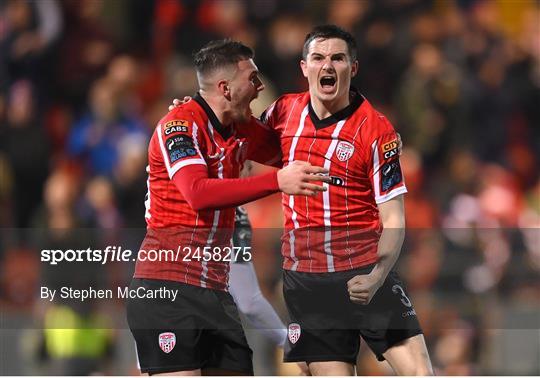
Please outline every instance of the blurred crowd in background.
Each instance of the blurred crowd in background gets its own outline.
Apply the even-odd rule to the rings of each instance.
[[[17,328],[0,343],[0,373],[16,374],[137,373],[133,345],[125,329],[76,336],[78,346],[93,339],[93,349],[66,353],[53,339],[75,336],[38,334],[50,314],[37,299],[38,288],[48,274],[39,259],[39,243],[24,230],[102,230],[102,236],[135,229],[129,240],[134,249],[144,234],[144,205],[148,140],[158,120],[165,114],[172,99],[195,94],[197,87],[191,54],[211,39],[229,37],[253,46],[266,89],[252,107],[256,115],[282,93],[305,91],[308,85],[298,69],[304,37],[316,23],[335,23],[355,34],[358,44],[359,73],[352,83],[392,122],[404,140],[402,163],[409,191],[406,197],[407,237],[399,264],[423,327],[437,374],[540,374],[540,235],[540,3],[533,0],[362,0],[248,0],[3,0],[0,5],[0,270],[1,333]],[[280,289],[280,196],[276,195],[247,206],[254,229],[254,260],[263,292],[283,316]],[[272,345],[250,330],[258,374],[296,373],[281,363]],[[387,365],[377,362],[369,351],[362,349],[359,374],[391,374]],[[105,282],[128,282],[133,266],[107,266]],[[123,304],[118,303],[103,310],[90,310],[105,319],[123,318]],[[71,364],[59,364],[54,371],[55,359],[76,361]],[[77,312],[84,318],[86,309]]]

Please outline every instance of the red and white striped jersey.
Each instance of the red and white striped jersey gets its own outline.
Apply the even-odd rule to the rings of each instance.
[[[140,250],[173,251],[167,258],[163,255],[156,261],[138,259],[136,266],[134,277],[178,281],[197,286],[223,290],[227,287],[229,264],[217,258],[207,262],[185,255],[189,252],[194,253],[199,250],[201,257],[203,247],[221,248],[229,246],[234,226],[235,208],[197,211],[192,209],[172,180],[174,174],[182,174],[182,168],[194,164],[207,166],[209,179],[238,178],[244,162],[249,159],[264,163],[276,156],[276,151],[280,146],[262,146],[269,131],[253,120],[247,124],[225,128],[202,97],[196,94],[193,100],[174,109],[159,121],[150,141],[148,155],[148,190],[145,202],[146,208],[147,234]]]
[[[285,218],[285,230],[282,249],[284,269],[306,272],[330,272],[348,270],[374,263],[377,258],[377,247],[382,227],[379,217],[377,205],[407,191],[400,166],[397,135],[393,127],[385,117],[374,109],[366,99],[353,89],[351,104],[342,110],[325,119],[319,120],[311,106],[309,92],[283,95],[264,112],[261,120],[280,135],[284,166],[295,160],[307,161],[314,165],[327,168],[332,179],[327,191],[312,197],[290,196],[284,194],[282,198]]]

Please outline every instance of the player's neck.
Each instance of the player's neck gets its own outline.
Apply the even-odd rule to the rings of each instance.
[[[350,105],[350,99],[349,95],[340,97],[330,101],[323,101],[316,96],[310,93],[310,99],[313,110],[319,119],[325,119],[341,110]]]
[[[225,127],[229,127],[233,122],[229,114],[226,110],[226,105],[223,100],[222,96],[214,95],[207,91],[201,89],[199,92],[200,96],[205,100],[214,113],[221,124]]]

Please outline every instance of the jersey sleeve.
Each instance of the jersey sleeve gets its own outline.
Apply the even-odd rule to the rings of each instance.
[[[201,130],[193,119],[182,114],[177,113],[168,116],[157,125],[156,132],[159,143],[160,151],[170,179],[183,167],[190,165],[207,165],[204,156],[206,150],[205,139]]]
[[[368,140],[370,145],[366,147],[369,153],[367,157],[368,162],[367,167],[373,190],[376,203],[379,204],[387,201],[399,195],[407,192],[404,178],[400,164],[399,156],[400,148],[400,140],[391,123],[383,116],[378,113],[374,115],[374,120]]]
[[[248,139],[249,141],[247,159],[252,160],[265,165],[275,166],[279,167],[281,164],[281,148],[279,136],[274,130],[270,129],[253,116],[247,128]]]

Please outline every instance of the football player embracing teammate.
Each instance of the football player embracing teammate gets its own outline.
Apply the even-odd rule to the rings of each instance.
[[[324,167],[329,173],[328,191],[304,198],[284,193],[282,202],[285,218],[285,229],[282,248],[284,276],[284,296],[291,320],[288,329],[288,341],[285,346],[285,362],[306,361],[312,375],[353,375],[361,336],[380,360],[387,360],[397,375],[433,375],[432,366],[416,313],[403,283],[393,269],[404,241],[405,221],[403,196],[407,191],[399,160],[401,140],[386,117],[374,109],[369,102],[350,82],[358,70],[355,41],[351,34],[334,25],[322,25],[314,28],[305,38],[301,68],[309,84],[308,92],[282,95],[263,114],[260,119],[275,136],[265,135],[265,142],[281,146],[281,160],[275,166],[288,166],[300,160]]]
[[[175,300],[164,298],[132,298],[127,305],[128,322],[135,339],[141,372],[151,374],[202,375],[253,374],[251,350],[246,341],[235,304],[227,289],[229,265],[234,253],[231,246],[236,206],[279,191],[294,195],[311,195],[326,189],[317,183],[327,179],[317,175],[328,171],[305,162],[297,162],[276,172],[250,178],[238,178],[246,158],[263,163],[279,154],[279,145],[273,146],[265,142],[267,131],[258,124],[251,123],[250,103],[264,87],[258,77],[252,50],[239,42],[226,40],[213,42],[201,49],[195,56],[200,92],[189,102],[170,111],[158,124],[149,144],[148,191],[146,202],[147,233],[140,249],[146,251],[165,251],[155,259],[150,259],[150,253],[138,257],[131,289],[159,290],[164,287],[179,293]]]

